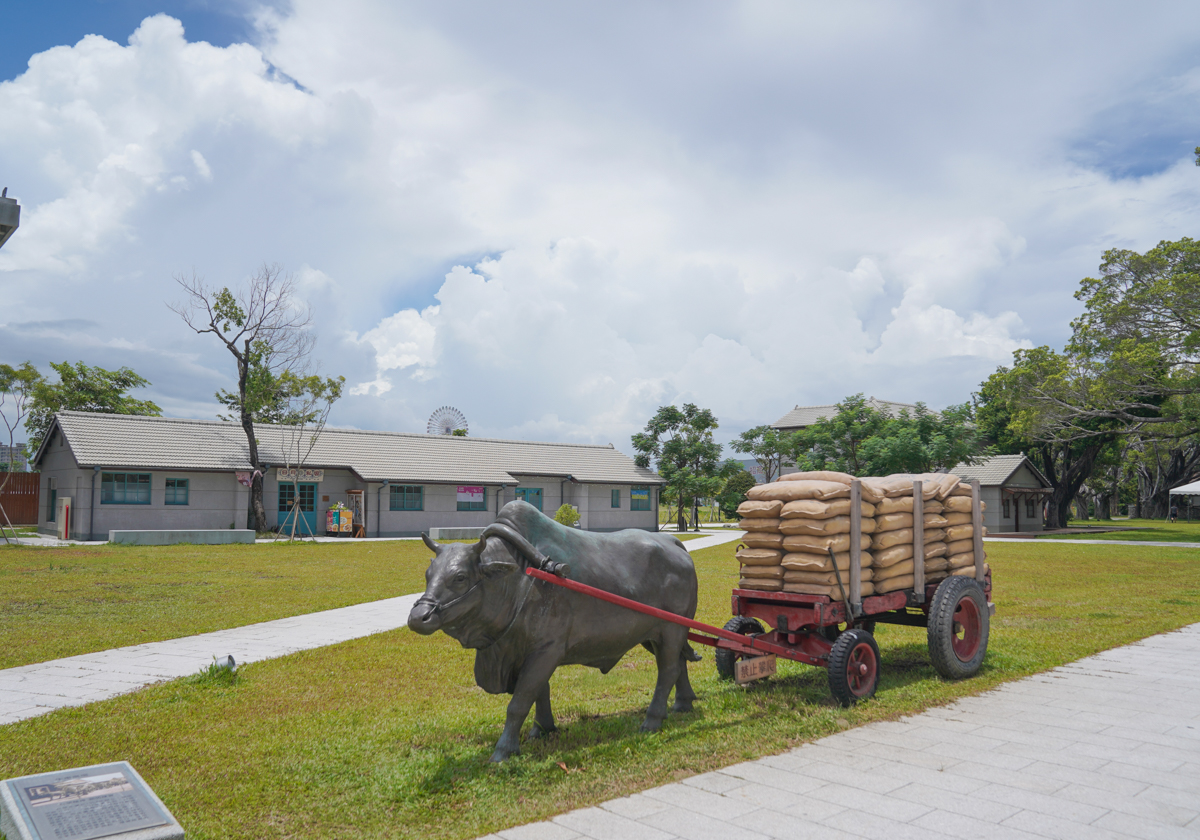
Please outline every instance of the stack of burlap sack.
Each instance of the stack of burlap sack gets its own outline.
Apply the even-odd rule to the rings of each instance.
[[[740,588],[824,595],[839,601],[849,592],[850,486],[853,476],[831,470],[788,474],[774,482],[753,487],[738,510],[746,534],[737,555],[741,568]],[[862,478],[861,483],[861,542],[862,596],[913,588],[914,582],[913,480],[922,480],[925,581],[933,583],[953,574],[974,574],[971,488],[947,473]]]

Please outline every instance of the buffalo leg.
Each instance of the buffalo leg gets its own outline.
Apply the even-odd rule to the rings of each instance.
[[[688,669],[687,665],[688,651],[681,652],[680,661],[679,675],[675,685],[675,702],[672,709],[677,712],[691,712],[696,695],[690,684]]]
[[[512,698],[508,704],[504,729],[491,758],[491,762],[500,762],[520,752],[520,730],[530,711],[544,687],[548,696],[548,681],[561,657],[556,651],[553,655],[542,654],[529,659],[523,664],[516,683]]]
[[[527,736],[527,740],[535,739],[556,732],[557,729],[551,708],[550,691],[548,680],[542,688],[537,697],[535,707],[535,721]]]
[[[645,719],[641,727],[642,731],[655,731],[659,729],[667,714],[667,703],[670,692],[679,678],[679,672],[684,664],[681,657],[682,646],[686,638],[686,628],[678,625],[671,624],[663,629],[662,635],[656,650],[656,658],[658,673],[655,691]]]

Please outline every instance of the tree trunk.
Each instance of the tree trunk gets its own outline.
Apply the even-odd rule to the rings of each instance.
[[[681,493],[678,499],[677,522],[677,531],[682,533],[687,530],[686,512],[685,514],[686,509],[682,495]]]
[[[1074,455],[1069,444],[1061,444],[1062,464],[1056,463],[1054,444],[1043,444],[1038,448],[1044,467],[1044,473],[1053,487],[1049,499],[1046,529],[1064,528],[1069,519],[1070,507],[1083,484],[1088,479],[1105,442],[1088,444],[1079,454]]]

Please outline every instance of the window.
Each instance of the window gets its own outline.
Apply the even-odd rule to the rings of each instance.
[[[391,485],[390,490],[390,511],[423,511],[423,486],[413,486]]]
[[[166,479],[165,500],[165,505],[188,505],[189,485],[189,479],[170,478]]]
[[[1031,497],[1026,497],[1026,514],[1027,518],[1032,519],[1036,517],[1035,508],[1035,500]]]
[[[630,509],[634,511],[647,511],[651,510],[650,487],[632,487],[630,495]]]
[[[47,522],[56,522],[57,490],[52,486],[49,490],[48,498],[49,504],[49,508],[47,514]]]
[[[611,490],[611,508],[621,508],[620,488]]]
[[[486,496],[487,492],[486,487],[482,487],[478,493],[476,501],[457,501],[457,511],[483,511],[487,509],[487,503]]]
[[[290,512],[295,502],[295,485],[290,482],[280,482],[279,488],[278,512],[283,513]]]
[[[542,488],[516,488],[516,499],[525,501],[534,506],[540,511],[543,509],[542,492]]]
[[[150,504],[150,488],[151,474],[121,473],[102,473],[101,486],[101,504]]]
[[[1011,518],[1010,503],[1010,499],[1003,499],[1003,518],[1007,519]]]

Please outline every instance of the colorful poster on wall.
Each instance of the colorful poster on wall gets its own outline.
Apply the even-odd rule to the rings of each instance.
[[[323,482],[323,469],[297,468],[280,468],[276,471],[278,480],[283,481],[318,482]]]
[[[643,502],[649,505],[650,495],[649,497],[650,492],[649,488],[638,488],[636,487],[631,489],[631,499],[635,502]]]
[[[480,486],[457,486],[457,501],[479,504],[484,503],[484,487]]]

